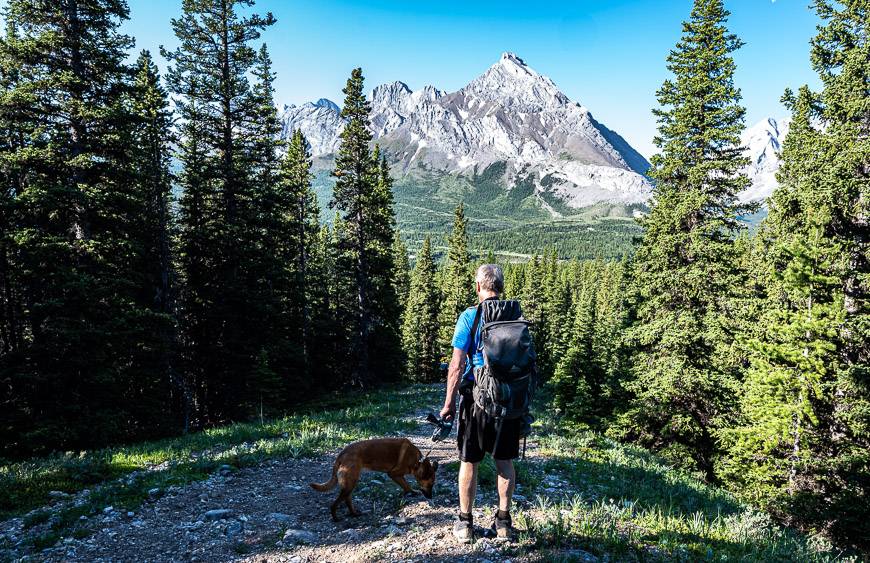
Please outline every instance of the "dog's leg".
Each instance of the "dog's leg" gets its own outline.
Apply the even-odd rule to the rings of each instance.
[[[349,493],[345,497],[345,502],[349,510],[350,516],[355,517],[363,516],[363,512],[356,509],[353,504],[351,497],[351,492],[347,492]]]
[[[347,472],[342,473],[339,478],[339,482],[342,492],[339,500],[343,500],[347,506],[351,517],[361,516],[363,513],[355,508],[352,501],[352,493],[358,483],[361,471],[357,471],[350,467]]]
[[[337,515],[337,509],[341,502],[345,499],[346,495],[345,491],[341,490],[338,496],[331,506],[330,509],[333,521],[336,522],[340,521]]]
[[[412,489],[404,478],[404,474],[389,474],[389,477],[402,488],[404,494],[409,495],[416,495],[419,493]]]

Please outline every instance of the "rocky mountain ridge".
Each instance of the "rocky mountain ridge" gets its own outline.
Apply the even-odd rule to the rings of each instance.
[[[493,169],[506,192],[520,185],[531,186],[536,203],[552,216],[598,204],[646,204],[652,192],[652,184],[645,175],[650,163],[623,138],[596,120],[588,109],[566,97],[551,79],[538,73],[514,53],[503,53],[499,61],[458,91],[448,93],[430,85],[415,91],[400,81],[379,85],[371,91],[370,127],[374,138],[387,156],[400,183],[414,183],[425,177],[444,175],[471,178]],[[748,128],[740,139],[751,162],[744,170],[753,183],[739,198],[744,201],[763,201],[774,191],[782,143],[788,130],[788,119],[767,118]],[[296,106],[287,104],[280,112],[285,137],[298,127],[307,136],[317,167],[330,168],[344,125],[339,106],[326,98]]]
[[[413,91],[402,81],[381,85],[372,90],[370,125],[376,141],[391,161],[396,176],[411,180],[425,174],[475,175],[498,163],[506,191],[521,183],[533,186],[536,197],[545,209],[555,200],[570,208],[579,208],[601,202],[630,204],[645,202],[649,197],[652,183],[643,175],[650,164],[620,136],[594,119],[588,109],[570,100],[549,78],[538,73],[513,53],[505,53],[487,71],[456,92],[446,93],[432,86]],[[300,128],[309,139],[314,157],[327,157],[336,151],[343,126],[337,105],[322,99],[317,102],[283,108],[281,116],[285,132]]]

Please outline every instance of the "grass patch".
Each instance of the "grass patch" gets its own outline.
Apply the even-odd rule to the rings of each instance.
[[[300,413],[263,423],[239,423],[173,438],[95,451],[63,454],[0,466],[0,519],[16,516],[49,503],[49,492],[55,490],[74,494],[88,488],[92,492],[78,505],[66,504],[52,520],[49,531],[33,543],[33,547],[52,545],[61,534],[78,530],[80,517],[95,514],[110,505],[117,510],[133,510],[149,497],[153,489],[163,490],[206,478],[223,464],[238,468],[256,465],[268,459],[313,457],[357,440],[381,435],[410,432],[418,423],[406,418],[411,407],[438,404],[444,390],[428,385],[414,385],[330,398],[307,405]],[[46,523],[51,515],[48,511],[38,510],[26,515],[26,526],[31,527]]]
[[[706,484],[696,476],[673,467],[657,456],[641,448],[616,442],[591,431],[558,429],[557,421],[547,415],[545,410],[537,410],[544,415],[537,430],[540,453],[546,458],[540,465],[543,474],[568,484],[563,495],[545,494],[532,482],[529,493],[536,494],[536,502],[517,516],[518,527],[528,530],[522,540],[529,550],[571,547],[622,560],[736,561],[856,561],[836,551],[824,540],[806,536],[779,525],[768,515],[741,503],[728,492]]]

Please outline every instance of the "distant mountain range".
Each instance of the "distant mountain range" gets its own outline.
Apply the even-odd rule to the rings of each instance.
[[[446,93],[430,85],[413,92],[402,81],[377,86],[372,92],[370,122],[374,137],[392,163],[394,174],[402,178],[431,178],[434,173],[473,178],[490,170],[508,191],[520,184],[532,190],[531,197],[542,208],[554,216],[601,202],[629,204],[646,202],[650,194],[651,183],[644,175],[650,164],[620,136],[594,119],[589,110],[565,96],[550,79],[534,71],[513,53],[505,53],[486,72],[455,93]],[[343,123],[337,105],[322,98],[317,102],[284,107],[281,116],[286,133],[299,127],[309,140],[314,155],[329,163],[338,146]]]
[[[569,254],[582,255],[578,248],[598,248],[608,240],[603,231],[620,232],[621,242],[613,246],[613,254],[624,252],[637,227],[626,220],[643,212],[652,192],[652,182],[645,176],[650,163],[617,133],[596,120],[588,109],[566,97],[549,78],[538,73],[514,53],[505,53],[487,71],[456,92],[446,93],[430,85],[414,91],[401,81],[376,86],[370,95],[371,109],[369,121],[374,140],[389,160],[394,178],[398,222],[408,237],[448,230],[453,207],[462,200],[472,221],[472,230],[482,236],[481,245],[504,241],[504,251],[533,250],[536,245],[559,244],[571,237]],[[329,174],[344,125],[339,106],[324,97],[316,102],[284,106],[280,112],[285,137],[300,128],[310,143],[315,163],[315,186],[323,205],[331,198],[332,180]],[[741,195],[742,200],[763,200],[773,191],[781,146],[789,124],[770,118],[748,129],[742,139],[751,162],[745,170],[754,184]],[[579,231],[569,225],[579,220],[585,224],[611,222]]]

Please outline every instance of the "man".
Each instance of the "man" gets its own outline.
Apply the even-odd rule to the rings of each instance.
[[[499,502],[493,525],[499,538],[510,538],[512,534],[512,521],[509,513],[515,482],[515,472],[512,460],[519,456],[521,420],[505,420],[499,435],[494,421],[483,413],[476,413],[471,392],[474,379],[474,369],[484,366],[483,355],[479,350],[482,321],[478,320],[473,335],[472,331],[478,307],[469,307],[459,316],[452,341],[453,351],[449,366],[445,404],[440,414],[446,420],[458,417],[458,437],[457,442],[460,458],[459,483],[459,516],[454,526],[454,535],[460,542],[469,543],[474,541],[472,511],[476,494],[478,465],[488,451],[492,454],[498,474],[497,483]],[[504,288],[503,270],[498,265],[488,264],[478,267],[475,278],[475,288],[479,302],[491,299],[498,299]],[[457,394],[460,394],[458,415],[456,411]],[[470,355],[472,363],[466,362]]]

